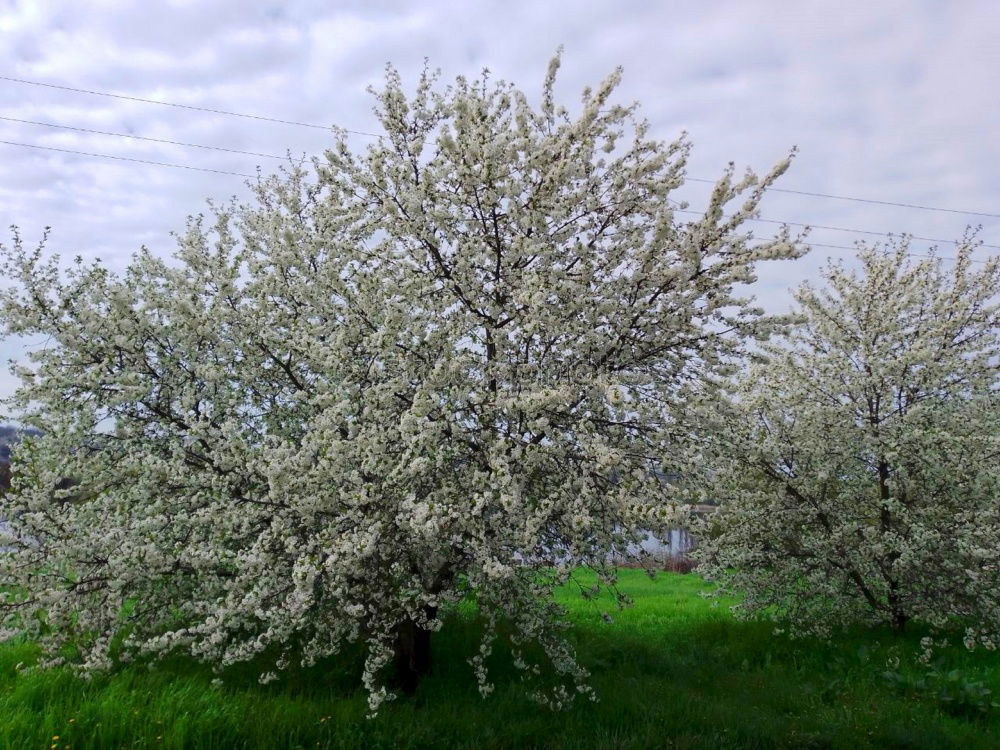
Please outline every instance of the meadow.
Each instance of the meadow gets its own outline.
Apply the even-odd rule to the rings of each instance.
[[[572,634],[600,699],[556,714],[531,702],[508,659],[498,653],[491,663],[497,691],[488,699],[479,698],[467,659],[478,645],[476,622],[458,613],[433,639],[435,669],[413,698],[393,701],[374,719],[366,719],[366,698],[359,684],[360,654],[346,654],[310,669],[292,670],[279,681],[262,687],[249,665],[228,672],[222,686],[213,686],[209,669],[175,657],[152,670],[137,664],[85,683],[64,669],[17,674],[14,665],[34,661],[34,645],[17,641],[0,646],[0,748],[147,748],[476,748],[715,748],[997,748],[1000,740],[1000,662],[1000,654],[952,650],[930,676],[912,663],[921,634],[918,628],[901,637],[884,630],[843,633],[828,642],[774,636],[771,624],[736,622],[725,606],[714,607],[700,595],[706,584],[694,574],[662,573],[652,582],[642,571],[622,570],[621,588],[635,597],[635,605],[605,624],[600,603],[584,601],[568,590],[561,595],[574,623]]]

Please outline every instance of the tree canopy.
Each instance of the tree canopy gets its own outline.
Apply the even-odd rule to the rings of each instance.
[[[614,103],[617,70],[570,111],[554,102],[557,59],[552,61],[538,107],[510,83],[460,78],[446,88],[427,70],[409,96],[392,67],[374,102],[384,134],[361,152],[352,150],[342,132],[323,156],[258,181],[246,204],[217,206],[190,220],[172,261],[141,250],[122,274],[79,261],[68,268],[15,240],[3,249],[4,273],[17,284],[2,296],[0,319],[7,334],[43,334],[50,342],[23,368],[14,406],[45,434],[27,439],[14,458],[14,487],[0,507],[13,526],[16,544],[0,570],[6,624],[31,631],[56,662],[65,643],[77,645],[83,670],[101,669],[121,659],[184,651],[219,667],[259,657],[267,681],[294,659],[310,664],[357,640],[368,646],[363,678],[373,711],[390,694],[382,672],[395,658],[398,686],[407,691],[429,666],[428,635],[459,600],[473,603],[485,624],[484,641],[470,659],[484,695],[491,689],[484,661],[501,631],[529,680],[538,672],[524,646],[536,643],[560,679],[537,694],[555,707],[588,690],[550,594],[580,565],[594,566],[613,587],[609,554],[625,552],[639,527],[654,528],[670,518],[669,488],[655,479],[688,437],[697,410],[689,400],[751,339],[768,335],[775,324],[739,294],[761,260],[794,257],[803,250],[787,232],[760,242],[743,226],[788,160],[763,177],[723,173],[702,216],[681,222],[670,195],[683,184],[689,143],[653,141],[635,107]]]
[[[883,623],[901,630],[911,618],[939,627],[967,623],[966,642],[995,646],[1000,620],[1000,361],[1000,259],[975,260],[975,243],[966,237],[952,262],[935,257],[911,260],[905,240],[886,248],[862,248],[860,273],[835,263],[826,267],[824,289],[805,284],[796,293],[801,321],[786,334],[764,345],[757,363],[735,382],[728,399],[718,399],[716,427],[705,434],[711,469],[708,480],[721,508],[703,526],[702,573],[723,583],[719,593],[741,592],[740,612],[778,618],[800,631],[827,633],[831,627],[859,622]]]

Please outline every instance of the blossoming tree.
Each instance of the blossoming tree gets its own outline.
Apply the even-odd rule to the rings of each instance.
[[[765,345],[759,362],[736,383],[728,403],[721,401],[713,439],[710,482],[721,509],[705,522],[701,572],[723,583],[720,593],[743,593],[738,612],[776,617],[803,631],[825,633],[833,626],[860,621],[887,624],[900,631],[913,617],[939,627],[960,618],[972,626],[965,641],[992,644],[1000,619],[1000,411],[998,365],[1000,338],[1000,259],[976,260],[969,240],[959,246],[953,269],[942,258],[909,259],[905,241],[884,250],[862,249],[860,274],[833,263],[825,270],[826,289],[801,286],[796,295],[803,319],[788,335]]]
[[[556,706],[587,690],[551,592],[583,564],[614,586],[608,555],[625,552],[639,526],[654,528],[669,515],[653,471],[686,433],[676,420],[687,389],[721,368],[747,337],[766,334],[772,325],[734,287],[753,281],[756,262],[801,252],[787,232],[761,243],[742,227],[787,161],[761,179],[724,173],[701,217],[679,222],[669,195],[683,183],[688,144],[651,141],[634,107],[612,103],[618,71],[584,97],[575,115],[553,103],[557,59],[551,64],[538,108],[510,84],[460,79],[442,91],[427,71],[409,96],[391,67],[375,105],[385,135],[358,154],[342,138],[308,170],[295,166],[255,184],[255,200],[191,219],[172,262],[141,251],[121,276],[79,261],[67,271],[16,240],[4,249],[4,273],[18,284],[3,296],[0,318],[10,334],[42,334],[48,342],[21,372],[15,403],[45,435],[27,440],[14,457],[14,489],[0,509],[13,525],[14,546],[0,573],[8,627],[27,628],[54,658],[68,641],[80,646],[85,671],[108,666],[119,648],[122,659],[182,650],[218,666],[266,658],[265,681],[295,658],[308,665],[355,640],[368,645],[364,676],[373,710],[390,694],[381,673],[395,661],[397,687],[410,692],[430,666],[429,638],[451,604],[472,601],[484,620],[484,641],[470,659],[484,695],[492,689],[484,665],[501,623],[526,677],[538,673],[522,646],[536,642],[559,678],[538,696]]]

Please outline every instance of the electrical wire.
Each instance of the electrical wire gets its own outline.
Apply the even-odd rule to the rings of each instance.
[[[171,102],[44,82],[0,75],[0,80],[21,84],[126,100],[172,107],[295,126],[332,131],[332,127],[298,121]],[[832,194],[786,188],[770,187],[769,191],[814,197],[912,209],[991,218],[1000,218],[1000,213],[930,206],[908,203]],[[360,130],[342,129],[344,132],[378,138],[384,138],[379,134]],[[714,184],[718,181],[705,178],[685,177],[688,181]]]
[[[236,112],[173,102],[164,101],[108,92],[73,87],[0,75],[0,80],[16,83],[105,97],[184,109],[294,126],[331,131],[333,127],[260,115]],[[345,132],[373,137],[381,137],[381,135],[364,131],[341,129]]]
[[[103,158],[149,165],[160,166],[234,176],[255,180],[256,176],[243,173],[150,160],[47,146],[0,140],[0,144],[72,154],[92,157]],[[855,247],[808,242],[809,247],[820,247],[853,251],[857,251]],[[817,226],[763,219],[753,219],[753,221],[766,221],[770,223],[784,223],[800,226]],[[938,257],[948,260],[955,260],[949,256],[936,256],[907,253],[913,257]],[[841,231],[855,231],[870,234],[879,234],[863,230],[855,230],[844,228],[835,228]],[[688,209],[678,209],[679,212],[690,213],[699,213]],[[987,261],[972,259],[972,262],[983,263]],[[983,247],[997,248],[993,245],[983,245]]]
[[[768,191],[848,201],[930,211],[942,212],[992,218],[1000,218],[1000,213],[995,213],[928,206],[906,203],[823,193],[793,189],[770,187]],[[688,181],[714,184],[718,181],[704,178],[684,177]]]
[[[809,247],[819,247],[824,248],[846,250],[852,252],[856,252],[858,248],[853,246],[832,245],[832,244],[805,242]],[[947,256],[927,254],[911,253],[904,253],[907,257],[948,260],[952,261],[957,260],[954,256]],[[987,260],[970,258],[970,262],[979,263],[987,263]]]
[[[36,149],[46,150],[85,156],[111,159],[136,163],[220,174],[242,177],[255,180],[257,176],[242,173],[164,162],[91,152],[16,142],[4,140],[0,140],[0,144]]]
[[[182,146],[264,158],[282,160],[288,157],[285,157],[269,154],[208,145],[177,141],[109,131],[105,131],[74,126],[18,118],[0,115],[0,120],[66,130],[85,133],[119,137],[150,142]]]
[[[770,219],[766,218],[754,218],[749,221],[780,225],[784,225],[850,233],[881,237],[887,237],[892,235],[900,236],[904,233],[882,232],[844,227]],[[927,242],[951,244],[959,245],[961,241],[955,240],[939,239],[907,234],[910,239]],[[677,208],[675,212],[702,215],[699,211]],[[981,247],[1000,250],[1000,245],[982,244]]]

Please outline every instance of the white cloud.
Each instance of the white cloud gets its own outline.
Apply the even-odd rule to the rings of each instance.
[[[1000,5],[990,2],[779,3],[768,0],[752,2],[491,2],[248,2],[0,2],[0,68],[4,75],[222,109],[366,130],[375,128],[365,87],[379,81],[387,60],[413,79],[426,57],[447,76],[476,73],[485,66],[537,96],[547,60],[560,42],[566,46],[559,92],[569,101],[619,63],[626,68],[621,97],[640,101],[656,135],[669,140],[686,128],[696,145],[689,174],[714,178],[729,160],[764,171],[795,143],[802,149],[783,186],[903,202],[1000,212],[1000,141],[995,135],[998,107],[995,89],[1000,73]],[[167,254],[173,245],[168,233],[203,206],[203,198],[246,194],[239,178],[25,149],[0,144],[0,224],[20,224],[29,240],[51,224],[53,251],[101,257],[119,268],[141,243]],[[328,140],[321,131],[0,81],[0,115],[279,154],[320,151]],[[765,217],[955,239],[974,218],[774,193],[766,202]],[[262,159],[0,122],[0,139],[249,173]],[[764,269],[757,292],[770,308],[788,304],[787,286],[815,273],[823,258],[842,251],[817,249],[813,257]],[[854,235],[815,230],[815,242],[850,246]],[[985,241],[1000,245],[1000,220],[983,220]],[[709,186],[692,183],[684,191],[698,207]],[[21,356],[8,345],[0,345],[0,356]],[[9,381],[0,379],[0,394],[9,392]]]

